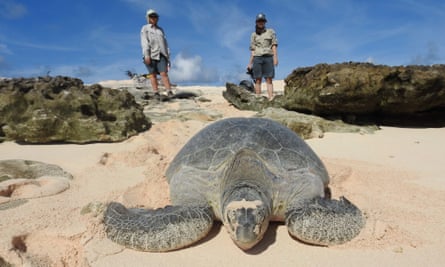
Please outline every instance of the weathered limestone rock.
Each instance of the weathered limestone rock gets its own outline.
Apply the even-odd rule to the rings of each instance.
[[[252,92],[241,86],[236,85],[231,83],[226,83],[226,91],[223,91],[223,96],[228,102],[232,104],[237,108],[241,110],[245,110],[260,111],[268,107],[280,107],[281,105],[280,99],[281,101],[282,96],[276,96],[271,102],[264,96],[257,96]]]
[[[313,67],[299,68],[295,70],[285,79],[286,83],[284,96],[286,100],[284,108],[290,110],[308,112],[319,115],[342,115],[346,114],[363,115],[372,115],[377,114],[381,116],[408,115],[436,110],[445,108],[445,65],[421,66],[401,66],[393,67],[363,63],[344,63],[342,64],[320,64]]]
[[[3,210],[17,207],[26,203],[27,199],[44,197],[54,195],[62,192],[68,189],[70,186],[69,180],[73,178],[71,174],[67,172],[57,165],[34,161],[18,159],[13,159],[9,160],[0,160],[0,210]]]
[[[268,118],[276,121],[286,126],[291,129],[304,139],[317,138],[323,137],[325,132],[347,132],[368,133],[372,133],[378,129],[378,127],[373,125],[369,126],[358,126],[345,123],[339,119],[335,120],[328,120],[314,115],[310,115],[287,110],[282,108],[285,104],[285,98],[282,96],[276,96],[271,102],[265,97],[257,97],[251,92],[240,86],[228,83],[226,86],[226,91],[223,92],[223,96],[232,104],[239,109],[244,110],[251,110],[260,112],[255,116]]]
[[[66,77],[46,77],[26,79],[8,79],[0,81],[0,139],[11,140],[28,143],[39,143],[62,142],[73,143],[112,142],[121,141],[150,128],[151,122],[144,115],[141,106],[135,102],[134,98],[129,92],[104,88],[100,85],[84,86],[82,80]]]
[[[0,160],[0,182],[10,179],[24,178],[25,179],[35,179],[39,177],[46,176],[53,176],[64,177],[68,179],[73,179],[72,175],[64,170],[60,167],[56,165],[35,161],[16,159],[12,159],[10,160]]]
[[[258,98],[251,92],[233,84],[226,84],[227,89],[223,94],[226,99],[236,107],[243,110],[260,111],[268,107],[279,107],[289,110],[331,118],[339,118],[352,123],[371,123],[391,125],[422,126],[445,126],[445,65],[421,66],[400,66],[394,67],[364,63],[344,63],[340,64],[321,64],[311,67],[297,68],[285,79],[286,85],[284,95],[275,97],[271,102],[264,97]]]
[[[343,132],[367,134],[373,133],[379,129],[377,126],[360,126],[348,124],[340,120],[327,120],[317,116],[290,111],[285,110],[281,108],[267,108],[255,115],[257,117],[268,118],[276,121],[284,125],[294,131],[303,139],[318,138],[322,138],[325,132]]]

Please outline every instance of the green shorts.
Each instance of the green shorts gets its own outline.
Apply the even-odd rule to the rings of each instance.
[[[254,57],[252,67],[253,75],[252,75],[254,79],[267,78],[274,78],[275,74],[275,70],[273,60],[273,56],[271,55],[266,55],[262,56],[256,56]]]
[[[151,59],[151,64],[145,64],[149,74],[159,74],[163,72],[168,72],[168,59],[163,55],[161,55],[160,60],[157,60]]]

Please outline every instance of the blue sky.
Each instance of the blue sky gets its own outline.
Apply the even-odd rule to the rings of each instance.
[[[249,39],[254,27],[255,14],[263,11],[268,17],[267,27],[274,28],[278,37],[279,65],[276,70],[276,79],[284,79],[294,68],[324,63],[333,63],[351,61],[390,65],[429,64],[442,64],[445,60],[445,2],[429,0],[373,0],[312,0],[308,1],[280,0],[197,0],[193,1],[179,0],[114,0],[102,1],[80,0],[0,0],[0,77],[29,77],[45,75],[66,75],[80,78],[88,84],[111,79],[115,80],[126,79],[124,72],[130,70],[143,74],[147,71],[142,63],[139,36],[142,25],[146,23],[145,13],[148,8],[155,8],[161,16],[159,23],[165,30],[172,54],[172,68],[170,75],[172,82],[180,84],[223,84],[228,81],[237,82],[246,78],[245,71],[249,58]]]

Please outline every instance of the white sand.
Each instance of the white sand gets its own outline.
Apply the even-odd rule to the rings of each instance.
[[[445,153],[443,148],[445,143],[445,128],[435,129],[414,129],[386,127],[372,135],[327,133],[323,139],[312,139],[307,141],[325,163],[332,177],[331,186],[334,198],[344,195],[364,211],[368,218],[366,226],[359,236],[347,244],[327,248],[307,245],[292,239],[283,224],[273,224],[262,242],[252,251],[245,253],[235,246],[224,229],[218,225],[205,240],[189,248],[167,253],[155,253],[141,252],[123,248],[105,238],[100,218],[93,212],[86,213],[81,210],[90,203],[104,202],[115,200],[130,206],[138,206],[150,208],[161,207],[169,203],[168,187],[163,173],[178,150],[198,131],[211,122],[203,121],[182,121],[173,120],[156,124],[148,131],[121,143],[111,144],[65,145],[20,145],[10,142],[0,143],[0,159],[23,159],[36,160],[59,165],[74,176],[69,189],[56,195],[30,199],[28,203],[13,209],[0,210],[0,256],[18,266],[49,262],[54,266],[420,266],[442,266],[445,249]],[[221,96],[222,87],[200,88],[212,102],[199,104],[203,107],[219,111],[226,117],[251,116],[253,112],[239,111],[230,106]],[[12,238],[19,236],[25,242],[26,252],[12,250]]]

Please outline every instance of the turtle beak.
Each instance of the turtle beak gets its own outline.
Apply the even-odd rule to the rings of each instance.
[[[246,226],[241,226],[236,229],[235,237],[236,236],[235,242],[241,249],[246,250],[250,249],[251,248],[257,244],[261,239],[250,226],[244,227]]]
[[[244,243],[239,241],[235,241],[235,244],[240,248],[245,251],[246,251],[250,249],[255,246],[258,242],[259,241],[252,243]]]
[[[252,248],[258,243],[261,241],[267,228],[268,222],[268,221],[263,223],[263,225],[256,225],[253,230],[251,226],[245,227],[239,227],[236,229],[235,236],[232,237],[235,244],[243,250],[248,250]]]
[[[259,222],[256,216],[253,212],[253,209],[247,208],[241,208],[237,210],[237,214],[236,223],[232,222],[230,226],[229,232],[233,240],[237,246],[244,250],[250,249],[256,245],[259,241],[261,241],[268,226],[269,221],[263,217]]]

